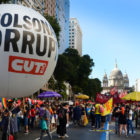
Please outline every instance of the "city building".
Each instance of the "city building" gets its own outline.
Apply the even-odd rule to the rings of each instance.
[[[120,92],[123,90],[128,90],[129,88],[129,80],[128,76],[126,72],[125,72],[124,76],[121,71],[122,70],[119,70],[117,65],[116,63],[115,67],[111,72],[109,78],[108,78],[106,73],[104,74],[102,83],[103,89],[102,93],[104,94],[108,92],[110,92],[111,89],[115,87],[116,87],[117,91]]]
[[[140,92],[140,79],[136,79],[135,91],[138,92]]]
[[[45,5],[44,14],[48,14],[47,15],[56,17],[56,0],[45,0]]]
[[[59,54],[62,54],[69,46],[69,16],[70,8],[70,4],[69,0],[56,0],[56,17],[59,24],[61,28],[61,30],[59,38]]]
[[[69,30],[69,47],[74,49],[78,49],[77,50],[80,56],[82,56],[82,32],[79,24],[77,19],[76,18],[72,18],[70,19]]]
[[[23,4],[22,5],[27,7],[32,8],[37,11],[41,13],[43,15],[44,14],[45,4],[45,0],[17,0],[18,5],[19,4]]]

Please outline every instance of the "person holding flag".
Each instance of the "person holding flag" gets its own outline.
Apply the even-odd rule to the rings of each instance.
[[[14,140],[16,140],[16,134],[18,131],[17,118],[17,114],[20,110],[21,107],[22,109],[23,104],[19,105],[21,106],[15,107],[14,104],[14,100],[10,99],[9,99],[5,107],[6,107],[2,115],[2,121],[0,123],[0,127],[4,128],[2,130],[2,140],[8,140],[6,139],[10,136],[14,137]]]

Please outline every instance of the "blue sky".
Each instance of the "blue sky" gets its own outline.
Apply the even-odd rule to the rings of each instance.
[[[117,59],[118,67],[123,73],[126,71],[129,77],[130,85],[135,85],[135,80],[140,77],[140,0],[70,0],[70,17],[74,17],[78,19],[80,25],[83,33],[83,54],[89,54],[92,59],[93,59],[95,63],[95,67],[93,67],[93,71],[91,75],[93,78],[98,77],[101,81],[105,70],[108,76],[109,76],[111,72],[115,65],[115,59]]]

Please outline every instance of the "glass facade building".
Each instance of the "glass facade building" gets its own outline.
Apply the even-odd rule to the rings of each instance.
[[[69,18],[70,14],[69,16],[70,8],[70,1],[68,0],[56,0],[56,17],[61,28],[59,44],[60,46],[59,50],[59,54],[62,54],[65,50],[66,49],[69,47],[69,20],[70,16]]]

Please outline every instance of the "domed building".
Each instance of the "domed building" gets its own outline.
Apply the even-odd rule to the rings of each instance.
[[[121,92],[121,90],[124,90],[128,88],[129,86],[129,80],[128,76],[126,72],[125,72],[124,76],[121,71],[122,70],[119,70],[117,65],[116,63],[115,67],[111,72],[109,77],[108,79],[106,72],[104,75],[102,85],[103,83],[103,89],[102,93],[104,94],[105,93],[110,92],[110,90],[114,87],[116,87],[118,90],[118,92]]]

